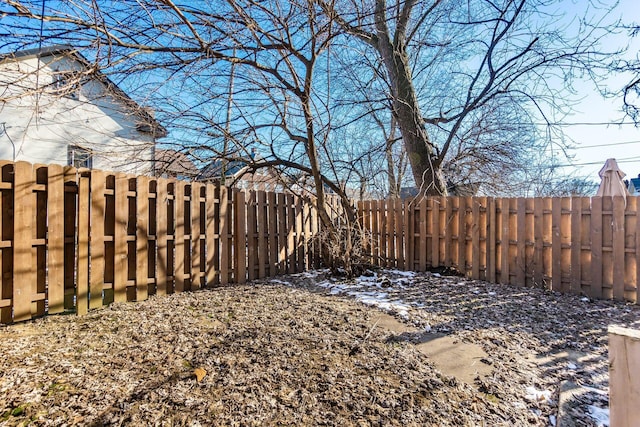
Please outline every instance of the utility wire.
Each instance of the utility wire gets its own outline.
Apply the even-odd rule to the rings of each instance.
[[[604,165],[604,161],[598,161],[596,162],[590,162],[578,163],[568,164],[554,165],[551,167],[574,167],[579,166],[600,165]],[[616,159],[617,164],[618,163],[631,163],[640,161],[640,156],[636,156],[634,157],[630,157],[618,159]]]
[[[626,141],[614,143],[607,143],[590,145],[578,146],[572,147],[572,149],[595,148],[604,147],[615,146],[633,144],[639,144],[640,140],[636,140],[632,141]]]

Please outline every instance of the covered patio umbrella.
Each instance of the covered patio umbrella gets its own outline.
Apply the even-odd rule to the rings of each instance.
[[[623,180],[626,175],[623,171],[620,170],[615,159],[611,158],[606,160],[605,164],[599,172],[599,176],[601,177],[601,182],[596,194],[596,196],[620,196],[624,197],[626,202],[626,197],[629,193]]]

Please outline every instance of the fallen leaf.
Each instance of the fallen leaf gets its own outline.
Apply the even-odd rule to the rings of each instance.
[[[193,370],[194,373],[198,382],[199,382],[206,376],[207,372],[204,368],[200,367],[197,368]]]

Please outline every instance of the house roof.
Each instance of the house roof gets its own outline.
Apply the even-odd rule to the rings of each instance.
[[[197,176],[198,170],[196,166],[187,154],[169,149],[159,149],[155,151],[155,169],[157,174],[166,174],[172,176]]]
[[[220,179],[224,173],[225,177],[235,177],[246,172],[250,164],[262,159],[255,149],[250,152],[249,157],[239,157],[241,158],[226,161],[221,159],[215,160],[211,162],[202,168],[196,179],[200,180],[215,179]]]
[[[138,116],[140,120],[137,128],[140,132],[151,133],[158,139],[167,135],[166,129],[157,121],[149,110],[141,106],[107,76],[98,69],[94,69],[91,74],[100,82],[107,87],[118,100],[122,102]],[[45,47],[24,50],[0,55],[0,64],[4,62],[22,60],[34,57],[63,56],[73,57],[77,61],[87,68],[92,68],[91,63],[74,47],[67,45],[54,45]]]
[[[224,175],[227,177],[234,177],[244,172],[247,168],[247,161],[237,160],[229,161],[225,163],[221,160],[215,160],[203,167],[197,177],[198,180],[214,179],[218,179],[222,177],[224,170]]]

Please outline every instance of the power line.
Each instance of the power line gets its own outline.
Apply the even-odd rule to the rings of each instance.
[[[635,140],[633,141],[626,141],[614,143],[607,143],[590,145],[578,146],[572,147],[572,149],[595,148],[603,147],[616,146],[621,145],[636,144],[640,143],[640,140]]]
[[[533,123],[534,125],[549,126],[606,126],[627,125],[632,125],[636,126],[637,124],[634,122],[543,122],[539,123]]]
[[[604,159],[603,161],[591,162],[577,163],[569,164],[553,165],[553,167],[572,167],[581,166],[600,165],[604,165]],[[634,157],[630,157],[618,159],[616,159],[617,164],[618,163],[632,163],[640,161],[640,156],[636,156]]]

